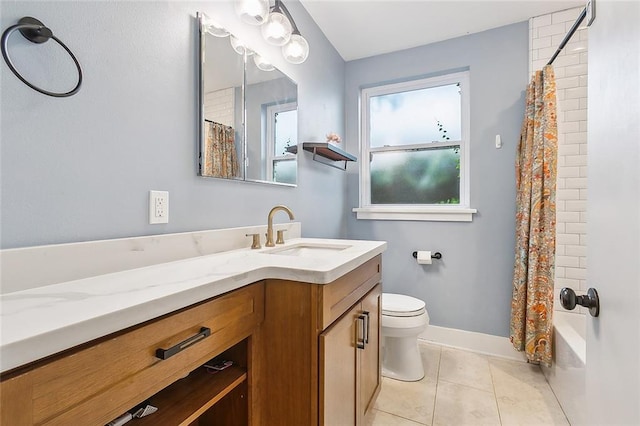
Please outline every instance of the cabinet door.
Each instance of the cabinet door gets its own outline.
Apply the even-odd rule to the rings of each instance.
[[[320,335],[320,425],[352,425],[356,423],[356,395],[357,375],[359,361],[357,344],[363,344],[361,332],[364,321],[362,317],[359,303]]]
[[[360,374],[360,414],[364,415],[365,411],[369,409],[378,390],[380,385],[381,375],[380,337],[381,293],[381,284],[379,284],[362,299],[362,310],[368,320],[365,322],[366,328],[366,338],[364,350],[359,351],[361,359]]]

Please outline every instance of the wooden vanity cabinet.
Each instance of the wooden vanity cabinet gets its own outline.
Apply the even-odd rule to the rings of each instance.
[[[381,301],[381,285],[379,284],[356,305],[320,335],[320,425],[339,425],[362,424],[366,410],[374,400],[380,384],[380,335],[379,320]]]
[[[147,399],[159,408],[158,412],[142,419],[136,420],[136,424],[199,425],[201,417],[208,417],[217,411],[240,414],[214,424],[243,425],[249,422],[252,414],[248,401],[253,397],[251,377],[256,348],[253,336],[264,318],[264,284],[259,282],[83,345],[3,375],[0,384],[0,424],[9,426],[36,425],[104,425]],[[234,366],[212,375],[201,365],[218,356],[234,361]],[[171,348],[178,345],[184,348],[166,359],[157,358],[157,350]],[[198,336],[192,344],[184,343],[194,336]]]
[[[360,424],[380,388],[380,344],[381,256],[377,256],[329,284],[323,285],[283,280],[266,280],[244,287],[121,331],[3,374],[0,378],[0,424],[9,426],[38,425],[105,425],[147,399],[160,410],[150,416],[135,420],[135,425],[226,426],[263,425],[267,426],[336,425]],[[234,366],[212,375],[203,365],[214,358],[234,360]],[[164,359],[158,356],[157,349],[168,349],[184,345],[182,350]]]
[[[258,380],[258,400],[253,402],[261,408],[260,425],[325,425],[330,426],[360,424],[365,414],[371,407],[380,388],[381,359],[380,355],[381,273],[381,256],[377,256],[330,284],[322,285],[280,280],[266,280],[265,285],[265,320],[257,337],[260,353]]]
[[[367,328],[367,338],[364,349],[358,352],[360,359],[359,377],[357,379],[360,386],[359,398],[360,406],[358,410],[359,415],[358,420],[364,420],[364,415],[372,408],[381,386],[382,348],[381,325],[382,303],[382,285],[378,284],[362,301],[362,307],[363,311],[368,313],[366,326]]]

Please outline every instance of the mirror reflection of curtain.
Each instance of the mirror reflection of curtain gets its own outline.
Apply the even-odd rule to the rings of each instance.
[[[203,174],[206,176],[226,178],[239,177],[239,166],[235,144],[234,129],[231,127],[207,120],[205,123],[205,144],[204,167]]]

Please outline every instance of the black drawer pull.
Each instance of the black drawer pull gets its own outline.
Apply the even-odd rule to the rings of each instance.
[[[211,330],[206,327],[201,327],[200,332],[197,334],[187,339],[168,349],[164,349],[160,348],[156,350],[155,356],[160,359],[165,360],[180,352],[195,343],[205,338],[211,334]]]
[[[365,324],[366,318],[364,315],[360,315],[357,317],[357,321],[361,324],[361,328],[360,329],[356,331],[356,347],[359,349],[364,349],[365,347]],[[362,334],[362,338],[360,338],[360,330]]]
[[[363,315],[365,316],[365,320],[366,324],[364,330],[365,331],[364,338],[364,342],[365,344],[369,344],[369,340],[370,316],[370,312],[364,310]]]

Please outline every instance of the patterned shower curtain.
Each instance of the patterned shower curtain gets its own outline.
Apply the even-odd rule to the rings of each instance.
[[[542,71],[537,71],[527,89],[526,108],[516,160],[516,245],[511,312],[510,339],[516,349],[525,352],[527,360],[551,365],[552,347],[551,343],[554,285],[556,215],[557,133],[555,80],[553,67],[547,64]]]
[[[223,125],[212,121],[205,121],[205,140],[203,173],[205,176],[229,178],[238,177],[239,167],[234,137],[234,130],[232,127]]]

